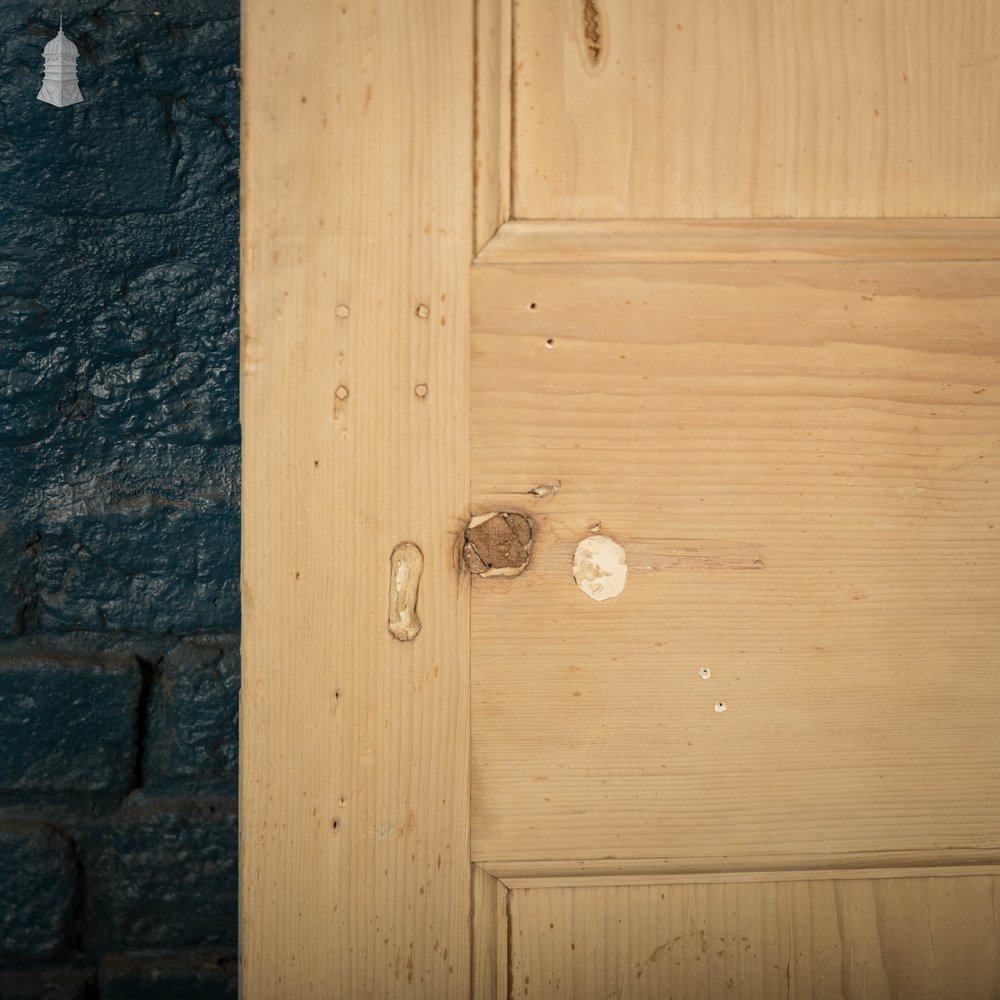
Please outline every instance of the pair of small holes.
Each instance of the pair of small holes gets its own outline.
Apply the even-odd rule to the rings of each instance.
[[[699,677],[704,680],[709,680],[713,674],[709,667],[701,667],[698,671]],[[719,700],[713,706],[715,712],[720,713],[726,712],[728,708],[727,702]]]
[[[546,348],[551,349],[554,347],[555,342],[553,338],[547,338],[544,342]],[[529,311],[533,311],[537,310],[537,302],[530,302],[527,307]]]

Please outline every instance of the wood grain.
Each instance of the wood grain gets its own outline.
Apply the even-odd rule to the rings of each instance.
[[[504,224],[480,251],[476,261],[486,264],[644,263],[813,262],[836,263],[856,261],[903,262],[1000,259],[1000,221],[993,219],[902,219],[730,220],[613,220],[603,221],[551,220],[514,220]]]
[[[997,216],[1000,212],[1000,134],[996,114],[1000,99],[1000,7],[992,0],[592,0],[518,4],[515,29],[515,84],[514,217],[541,219]]]
[[[512,0],[475,0],[476,26],[475,71],[475,250],[481,249],[510,217],[512,134],[512,94],[511,87],[513,51],[512,33],[513,25]]]
[[[845,265],[640,265],[477,267],[473,275],[472,470],[474,510],[522,509],[536,524],[532,562],[517,580],[473,580],[473,857],[485,862],[659,859],[673,865],[797,867],[906,856],[915,864],[997,860],[1000,852],[996,821],[1000,735],[997,728],[1000,574],[1000,266],[991,263]],[[575,545],[594,528],[622,543],[635,567],[622,597],[597,606],[577,591],[570,572]],[[540,499],[531,488],[556,479],[561,489]]]
[[[472,935],[473,957],[473,1000],[506,1000],[509,996],[509,892],[505,885],[478,866],[474,866],[472,875],[473,893],[473,914]]]
[[[865,867],[833,867],[817,858],[810,868],[731,867],[727,870],[709,870],[696,858],[693,865],[668,867],[662,860],[644,859],[506,862],[484,862],[474,866],[511,889],[592,887],[601,886],[704,884],[720,882],[754,882],[875,879],[939,877],[956,877],[978,875],[1000,876],[1000,863],[979,864],[974,858],[956,857],[952,864],[921,864],[920,859],[901,853],[897,855],[884,852],[875,857],[853,859],[854,864],[865,863]]]
[[[455,565],[455,536],[466,519],[468,500],[468,264],[472,242],[472,6],[441,0],[368,6],[300,0],[278,5],[248,0],[243,23],[244,136],[243,141],[244,668],[241,712],[242,996],[250,1000],[317,997],[462,997],[470,992],[470,870],[468,844],[468,594]],[[389,553],[404,539],[420,546],[424,559],[419,598],[423,630],[411,643],[396,642],[387,629]]]
[[[513,890],[511,895],[513,995],[524,998],[583,997],[606,1000],[711,1000],[731,996],[742,998],[808,997],[814,1000],[886,1000],[890,998],[990,1000],[1000,994],[1000,914],[996,905],[1000,880],[995,876],[656,886]]]

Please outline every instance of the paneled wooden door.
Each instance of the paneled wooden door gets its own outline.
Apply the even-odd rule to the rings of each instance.
[[[989,0],[430,0],[245,2],[244,191],[245,664],[242,710],[242,991],[244,998],[621,998],[809,997],[990,998],[1000,995],[1000,730],[997,726],[1000,566],[1000,9]],[[521,576],[477,576],[463,561],[464,527],[473,514],[516,512],[532,523],[531,559]],[[607,537],[621,546],[628,569],[621,594],[597,602],[576,584],[573,556]],[[404,642],[389,630],[400,542],[419,548],[418,634]]]

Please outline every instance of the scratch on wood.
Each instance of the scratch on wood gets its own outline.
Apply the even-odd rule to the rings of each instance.
[[[655,572],[676,568],[738,570],[764,570],[766,566],[761,556],[750,548],[739,545],[720,545],[707,541],[690,540],[683,544],[640,539],[629,543],[631,569],[635,572]]]
[[[388,627],[393,637],[401,641],[411,641],[420,633],[421,626],[416,609],[420,577],[423,569],[423,558],[421,550],[412,542],[402,542],[393,549],[390,559],[390,581]]]

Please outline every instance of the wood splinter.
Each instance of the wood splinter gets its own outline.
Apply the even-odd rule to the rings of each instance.
[[[393,549],[390,559],[390,581],[388,627],[393,637],[401,641],[411,641],[419,634],[421,627],[416,608],[419,583],[423,567],[423,555],[418,546],[411,542],[401,542]]]

